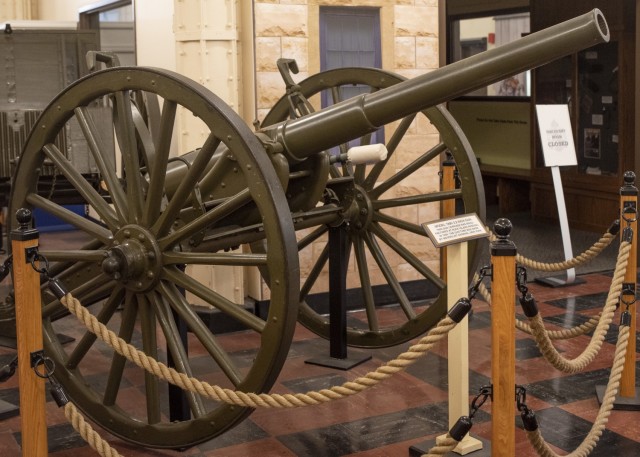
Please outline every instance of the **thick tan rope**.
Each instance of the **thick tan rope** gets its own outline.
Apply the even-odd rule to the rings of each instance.
[[[438,440],[437,444],[429,450],[427,454],[424,454],[420,457],[437,457],[445,455],[454,450],[457,446],[459,442],[448,434],[443,438]]]
[[[599,312],[597,316],[593,316],[587,321],[571,328],[558,330],[548,330],[547,334],[550,340],[564,340],[574,338],[588,333],[594,329],[600,321],[603,312]],[[516,318],[516,328],[530,335],[533,332],[529,323]],[[478,290],[483,299],[491,306],[491,296],[482,282],[479,286]],[[477,281],[478,276],[475,277],[473,282]]]
[[[607,231],[602,236],[599,240],[586,250],[574,258],[560,262],[546,263],[526,258],[520,254],[516,254],[516,262],[534,270],[538,270],[552,272],[565,270],[579,266],[588,262],[599,255],[606,247],[610,245],[617,236]],[[497,239],[496,235],[492,232],[490,228],[486,227],[490,234],[490,242]]]
[[[601,406],[594,422],[589,432],[581,444],[572,452],[564,457],[584,457],[588,456],[596,445],[607,423],[610,413],[613,408],[624,366],[630,331],[629,326],[621,326],[619,332],[614,361]],[[560,457],[560,455],[554,452],[548,445],[543,438],[539,428],[534,431],[527,431],[527,436],[530,442],[538,454],[543,457]]]
[[[374,386],[411,365],[430,350],[458,324],[447,315],[414,345],[394,359],[361,377],[327,389],[297,394],[259,394],[236,391],[209,384],[180,372],[152,358],[120,338],[97,319],[69,293],[60,301],[73,314],[84,323],[87,328],[118,353],[130,361],[161,379],[171,383],[183,389],[217,401],[245,407],[282,408],[292,408],[319,404],[353,395]]]
[[[568,359],[564,357],[556,350],[547,334],[542,318],[539,313],[529,319],[532,329],[532,333],[537,345],[545,359],[557,369],[566,373],[576,373],[582,370],[593,361],[601,348],[610,325],[612,321],[621,292],[631,247],[631,243],[625,241],[621,243],[616,267],[607,299],[601,318],[589,343],[583,352],[574,359]]]
[[[616,239],[616,235],[607,232],[594,244],[582,253],[575,257],[562,262],[547,263],[541,262],[527,258],[519,254],[516,255],[516,262],[533,269],[542,271],[553,272],[565,270],[587,263],[600,254],[606,247],[610,245],[613,240]]]
[[[69,402],[64,407],[64,412],[67,419],[73,427],[94,450],[102,457],[121,457],[123,456],[114,449],[103,439],[99,435],[84,419],[73,403]]]

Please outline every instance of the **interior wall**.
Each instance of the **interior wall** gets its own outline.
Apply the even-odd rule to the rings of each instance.
[[[134,0],[135,11],[136,47],[137,64],[141,66],[152,66],[176,71],[176,54],[175,35],[173,29],[174,0]]]
[[[0,0],[0,21],[10,20],[29,20],[36,16],[37,16],[38,7],[37,0]]]
[[[173,31],[173,0],[134,0],[136,24],[136,46],[137,64],[164,68],[172,70],[176,70],[175,49],[175,37]],[[38,0],[38,17],[33,19],[57,21],[78,21],[80,8],[97,4],[96,0]]]
[[[38,11],[39,17],[36,19],[55,21],[77,21],[79,17],[79,10],[81,7],[96,3],[96,0],[38,0]]]

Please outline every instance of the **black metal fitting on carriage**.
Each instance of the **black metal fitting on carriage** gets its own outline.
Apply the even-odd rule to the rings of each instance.
[[[456,323],[460,323],[464,317],[468,314],[472,307],[470,300],[465,297],[460,298],[448,312],[448,316]]]
[[[18,356],[16,355],[9,363],[0,368],[0,383],[3,383],[7,381],[15,374],[18,364]]]
[[[628,226],[623,229],[622,237],[622,241],[624,241],[628,243],[631,243],[633,238],[633,229],[629,226]]]
[[[451,428],[449,434],[453,439],[457,441],[461,441],[467,435],[471,429],[473,424],[469,416],[461,416]]]
[[[12,264],[13,258],[11,254],[3,263],[0,267],[0,282],[2,282],[10,273],[12,268]]]
[[[519,300],[520,300],[520,304],[526,317],[531,318],[535,317],[538,313],[538,309],[537,304],[534,298],[530,293],[526,293],[526,294],[522,296]]]

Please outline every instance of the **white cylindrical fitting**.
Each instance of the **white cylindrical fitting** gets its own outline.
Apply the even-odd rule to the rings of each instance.
[[[383,144],[369,144],[371,145],[356,146],[349,149],[347,153],[347,160],[352,163],[357,165],[360,164],[372,164],[386,159],[388,152],[386,146]]]

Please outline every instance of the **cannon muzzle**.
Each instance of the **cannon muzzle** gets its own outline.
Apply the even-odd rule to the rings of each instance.
[[[293,162],[299,162],[312,155],[372,132],[384,125],[524,71],[534,68],[589,47],[609,40],[609,30],[605,19],[600,10],[596,9],[588,13],[529,35],[507,44],[470,57],[382,90],[352,98],[297,119],[293,119],[264,129],[269,136],[283,145],[287,156]]]

